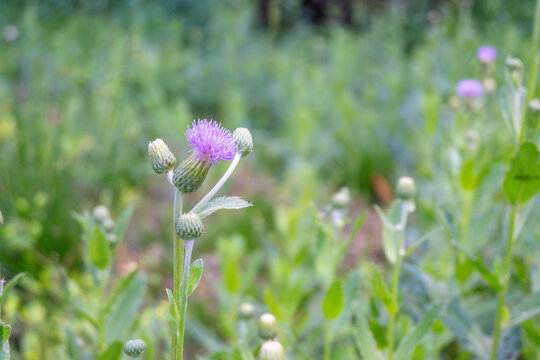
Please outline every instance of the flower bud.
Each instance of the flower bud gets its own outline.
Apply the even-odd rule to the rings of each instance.
[[[129,356],[133,358],[138,358],[147,350],[147,346],[145,342],[144,341],[140,339],[135,339],[137,340],[130,340],[125,343],[123,349],[124,353]]]
[[[198,214],[191,212],[182,215],[177,219],[176,224],[176,232],[179,238],[183,240],[190,240],[198,238],[204,233],[204,227],[201,219]]]
[[[262,339],[267,340],[274,339],[277,335],[278,330],[276,318],[271,314],[267,313],[260,316],[258,327],[258,334]]]
[[[159,138],[149,143],[148,148],[148,153],[151,159],[152,165],[153,170],[158,174],[162,174],[173,169],[176,164],[176,159],[163,140]]]
[[[415,184],[413,179],[409,177],[401,177],[398,182],[396,193],[398,197],[404,200],[408,200],[414,198],[416,195],[416,189]]]
[[[540,114],[540,100],[536,98],[534,99],[532,99],[529,103],[529,109],[531,112],[532,113],[537,115]]]
[[[332,205],[336,208],[340,209],[344,209],[347,208],[350,202],[350,192],[349,188],[345,187],[342,187],[338,192],[333,195],[332,200]]]
[[[110,218],[110,214],[108,209],[105,205],[100,205],[95,207],[92,211],[92,214],[96,221],[100,222],[101,223],[106,220]]]
[[[523,64],[520,59],[509,56],[506,59],[506,71],[507,77],[513,84],[513,86],[517,87],[521,86],[522,81],[523,69]]]
[[[246,302],[241,304],[239,310],[239,314],[240,318],[244,320],[248,319],[252,317],[254,313],[254,308],[252,304]]]
[[[233,133],[234,140],[239,152],[244,156],[248,155],[252,151],[254,146],[252,137],[250,131],[246,128],[237,128]]]
[[[259,352],[258,360],[286,360],[285,352],[283,346],[277,341],[272,340],[268,340],[262,344],[261,348]]]
[[[211,166],[211,163],[207,161],[200,161],[194,152],[192,155],[185,160],[174,170],[173,179],[173,184],[183,193],[192,193],[199,189],[203,183]]]

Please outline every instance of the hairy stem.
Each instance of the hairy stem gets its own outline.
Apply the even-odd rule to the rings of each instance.
[[[178,215],[182,213],[183,203],[183,195],[179,190],[175,188],[174,196],[173,215],[173,243],[174,247],[173,270],[174,291],[173,292],[176,304],[179,304],[180,296],[180,290],[181,278],[179,277],[182,266],[182,241],[176,234],[176,230],[175,228]],[[178,360],[178,344],[179,332],[177,319],[175,319],[173,327],[172,341],[171,345],[172,347],[172,360]]]
[[[224,184],[230,176],[234,170],[242,156],[239,152],[237,152],[227,171],[218,182],[199,202],[191,211],[196,212],[200,210],[219,190]]]
[[[187,310],[188,288],[189,276],[191,264],[191,257],[194,241],[194,240],[183,241],[183,263],[182,280],[180,294],[179,310],[180,316],[178,323],[179,332],[178,341],[178,348],[179,356],[180,360],[182,359],[183,351],[184,338],[185,328],[185,323],[187,314]]]
[[[509,285],[510,275],[510,270],[512,259],[512,250],[514,239],[514,232],[516,213],[516,205],[512,205],[510,216],[510,220],[507,239],[507,245],[505,255],[503,284],[498,296],[497,311],[495,322],[490,360],[495,360],[497,356],[498,347],[500,339],[505,300]]]

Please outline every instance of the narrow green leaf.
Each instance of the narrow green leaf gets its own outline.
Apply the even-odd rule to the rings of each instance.
[[[422,339],[427,333],[441,312],[445,304],[438,304],[431,308],[417,325],[407,333],[400,343],[395,353],[395,360],[405,359],[409,359],[411,354]]]
[[[121,290],[113,295],[112,300],[106,307],[107,311],[104,315],[104,333],[108,344],[115,340],[122,340],[125,333],[129,328],[133,322],[138,308],[141,304],[143,295],[146,288],[146,277],[142,274],[137,273],[136,275],[128,277],[129,281],[121,285]]]
[[[399,232],[396,228],[395,225],[399,223],[401,219],[401,209],[402,201],[398,199],[393,202],[388,211],[388,216],[386,216],[382,210],[378,206],[374,206],[377,212],[383,223],[383,248],[385,255],[387,259],[390,263],[396,263],[397,249],[399,245]]]
[[[110,260],[110,250],[106,239],[104,235],[98,227],[96,227],[93,232],[89,240],[88,245],[88,252],[89,258],[92,264],[101,269],[105,269],[108,265]]]
[[[464,254],[469,264],[476,269],[488,284],[498,291],[502,288],[499,280],[497,276],[493,273],[483,264],[481,260],[468,253],[461,245],[456,242],[453,242],[453,246],[462,253]]]
[[[413,252],[436,233],[440,232],[444,230],[442,227],[437,227],[439,228],[434,229],[423,236],[415,243],[409,248],[403,256],[404,257],[410,256]]]
[[[353,338],[357,343],[361,351],[364,358],[371,360],[384,360],[382,352],[378,349],[372,333],[363,315],[359,315],[355,323],[356,327],[352,327],[351,331],[352,331]]]
[[[166,289],[166,291],[169,303],[169,313],[171,317],[174,322],[177,322],[180,316],[178,306],[174,297],[173,293],[170,289]]]
[[[200,218],[202,219],[208,216],[218,210],[223,209],[239,209],[247,207],[253,206],[251,202],[246,201],[238,197],[219,197],[209,202],[203,206],[199,213]]]
[[[5,284],[3,288],[0,292],[0,305],[2,305],[4,301],[5,301],[10,290],[11,289],[16,285],[19,279],[23,277],[26,273],[20,273],[16,275],[9,281],[9,282]]]
[[[116,241],[114,245],[114,246],[118,246],[123,240],[125,235],[125,232],[131,218],[133,212],[134,206],[130,203],[123,211],[118,221],[118,225],[117,226],[115,236],[116,234]]]
[[[398,311],[398,305],[392,297],[385,284],[382,276],[378,268],[374,267],[375,271],[372,280],[372,285],[374,294],[378,299],[382,301],[387,310],[391,314],[396,314]]]
[[[120,360],[122,356],[123,348],[123,344],[120,342],[114,342],[96,359],[99,360]]]
[[[526,297],[519,302],[511,311],[511,318],[508,326],[511,327],[518,325],[540,314],[540,292],[536,292]]]
[[[503,185],[503,193],[512,204],[516,204],[524,202],[528,200],[540,190],[540,173],[539,152],[535,144],[527,142],[521,145],[517,153],[513,158],[511,162],[511,168],[507,173]]]
[[[199,283],[202,276],[203,270],[203,260],[201,259],[196,259],[191,265],[189,276],[188,287],[188,295],[192,294],[193,292],[197,287]]]
[[[343,304],[344,300],[343,295],[343,291],[341,281],[335,280],[327,291],[322,303],[322,311],[324,316],[328,319],[335,319],[341,312],[343,308]]]

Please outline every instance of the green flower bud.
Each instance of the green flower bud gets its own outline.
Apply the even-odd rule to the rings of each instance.
[[[408,200],[414,198],[416,195],[416,189],[415,184],[413,179],[409,177],[401,177],[398,182],[396,193],[398,197],[404,200]]]
[[[176,222],[176,232],[179,238],[183,240],[190,240],[198,238],[204,233],[204,227],[201,219],[197,213],[190,212],[180,216]]]
[[[176,164],[176,159],[163,140],[159,138],[149,143],[148,148],[148,153],[151,159],[152,165],[153,170],[158,174],[162,174],[173,169]]]
[[[272,340],[268,340],[262,344],[261,348],[259,353],[258,360],[286,360],[285,352],[283,346],[277,341]]]
[[[254,308],[252,304],[246,302],[241,304],[239,310],[239,314],[240,318],[245,320],[250,318],[253,316],[254,312]]]
[[[260,316],[258,327],[258,334],[262,339],[267,340],[274,339],[277,335],[278,331],[276,318],[271,314],[267,313]]]
[[[135,339],[137,340],[130,340],[125,343],[123,349],[124,353],[129,356],[133,358],[141,358],[141,355],[147,350],[147,346],[145,342],[144,341],[140,339]]]
[[[204,181],[212,164],[207,161],[200,161],[197,157],[195,153],[194,153],[185,160],[174,170],[173,179],[173,184],[183,193],[190,193],[194,192],[200,188]]]
[[[349,188],[345,187],[342,187],[338,192],[333,195],[332,200],[332,205],[336,208],[340,209],[344,209],[347,208],[350,202],[350,192]]]
[[[532,99],[529,103],[529,108],[531,112],[537,115],[540,114],[540,100],[536,98],[534,99]]]
[[[103,205],[100,205],[95,207],[92,211],[92,214],[95,220],[100,223],[103,223],[105,220],[110,219],[110,213],[107,207]]]
[[[237,128],[233,133],[233,137],[236,144],[239,152],[244,156],[248,155],[252,151],[254,146],[252,136],[250,132],[247,128]]]

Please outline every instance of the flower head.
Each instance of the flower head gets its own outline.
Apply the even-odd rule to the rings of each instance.
[[[491,46],[482,46],[478,48],[477,53],[477,57],[480,62],[485,63],[490,63],[496,60],[497,56],[497,50],[495,47]]]
[[[218,123],[212,120],[210,121],[204,120],[193,121],[192,126],[185,133],[188,143],[193,147],[193,151],[197,160],[215,165],[221,160],[226,161],[231,161],[234,157],[237,151],[237,147],[230,131],[224,128]]]
[[[458,82],[456,90],[459,97],[464,98],[475,98],[483,95],[484,90],[483,86],[481,82],[475,79],[464,79]]]

